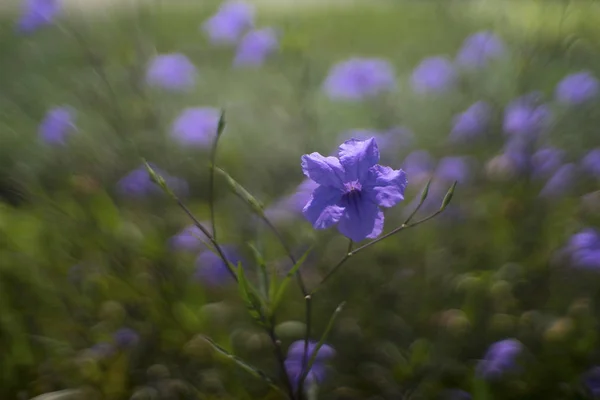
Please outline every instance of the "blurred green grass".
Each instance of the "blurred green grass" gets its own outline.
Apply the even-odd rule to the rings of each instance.
[[[293,189],[302,179],[298,157],[309,151],[331,152],[343,130],[358,128],[385,129],[392,125],[406,125],[416,133],[417,147],[429,148],[437,156],[473,149],[451,148],[444,142],[453,114],[482,97],[504,104],[517,95],[535,89],[551,95],[555,84],[567,73],[585,68],[600,70],[598,7],[590,2],[571,3],[569,18],[563,17],[564,5],[550,2],[414,2],[405,1],[292,11],[260,9],[259,25],[273,25],[283,30],[283,49],[260,70],[238,70],[231,68],[232,50],[210,48],[197,27],[215,8],[161,5],[65,18],[63,30],[54,27],[32,37],[16,37],[8,15],[0,21],[0,179],[5,191],[20,190],[27,203],[19,208],[2,207],[0,225],[7,244],[2,249],[2,326],[12,328],[1,338],[12,345],[3,367],[6,397],[27,387],[32,393],[89,381],[109,385],[92,366],[79,377],[76,366],[66,361],[80,348],[97,339],[103,327],[96,324],[99,305],[108,300],[133,304],[127,311],[145,334],[160,325],[158,346],[135,360],[139,370],[155,362],[185,365],[183,375],[194,376],[195,363],[185,364],[179,351],[198,330],[224,339],[235,326],[261,338],[237,310],[231,311],[234,322],[220,326],[198,310],[207,303],[221,300],[221,293],[208,293],[186,286],[193,262],[189,257],[173,260],[163,246],[168,237],[187,223],[175,207],[163,201],[142,205],[110,199],[116,181],[146,157],[171,173],[184,176],[193,184],[193,210],[206,217],[206,155],[181,149],[167,141],[168,126],[183,106],[226,106],[228,124],[218,162],[266,203]],[[372,256],[349,264],[347,273],[334,283],[316,308],[315,332],[321,332],[332,308],[343,298],[349,300],[348,314],[341,327],[339,382],[356,383],[365,392],[378,392],[377,380],[355,367],[376,346],[408,347],[421,335],[430,334],[429,321],[440,309],[463,308],[473,322],[473,336],[450,340],[448,353],[462,360],[479,358],[492,306],[479,304],[477,297],[456,297],[446,281],[470,273],[480,287],[493,286],[495,268],[514,259],[526,262],[535,272],[518,290],[537,294],[523,310],[545,305],[546,287],[561,287],[534,269],[544,269],[549,255],[575,227],[571,211],[577,200],[569,199],[557,209],[514,207],[538,189],[508,186],[483,188],[487,193],[476,201],[466,192],[455,200],[475,204],[475,222],[466,226],[439,226],[416,231],[401,242],[385,244]],[[453,55],[467,35],[482,29],[496,29],[514,50],[509,61],[451,98],[418,98],[408,88],[409,73],[423,57],[438,54]],[[363,106],[331,103],[318,90],[332,63],[354,55],[386,57],[396,66],[400,89],[382,105]],[[200,79],[196,90],[183,96],[146,92],[142,87],[145,60],[155,53],[182,51],[199,67]],[[67,149],[47,149],[36,141],[37,126],[48,107],[71,103],[78,111],[79,134]],[[219,188],[219,222],[230,241],[244,241],[256,230],[237,201]],[[67,378],[49,379],[38,369],[48,355],[25,332],[65,339],[73,345],[50,360]],[[97,276],[90,290],[79,294],[65,281],[70,267],[81,259],[110,270],[105,278]],[[345,250],[340,240],[318,242],[319,262],[326,266]],[[595,132],[595,126],[581,122],[572,152],[584,150]],[[263,359],[267,346],[259,340],[256,348],[243,355],[269,369],[273,366]],[[559,313],[577,292],[573,289],[555,298],[549,309]],[[88,195],[71,177],[91,177],[99,190]],[[292,228],[291,239],[316,239],[316,234],[304,225]],[[281,313],[290,319],[302,319],[301,302],[293,302]],[[400,267],[419,266],[409,284],[396,276]],[[398,361],[391,372],[397,380],[407,379],[407,367]],[[532,246],[521,243],[532,234],[545,234]],[[560,130],[554,140],[572,143],[575,139]],[[94,62],[105,70],[110,90],[93,66]],[[257,382],[241,377],[243,383],[260,393]],[[247,398],[241,385],[230,388],[239,398]],[[236,382],[240,375],[233,369],[223,381]],[[131,381],[142,382],[143,371],[134,370]],[[82,308],[74,318],[68,306],[74,304]],[[482,149],[481,160],[497,149]],[[126,366],[116,365],[115,372],[125,375]],[[156,289],[156,276],[168,276]],[[428,393],[434,393],[440,383],[434,382]],[[200,366],[213,362],[209,357],[201,361]],[[447,249],[435,249],[442,242]]]

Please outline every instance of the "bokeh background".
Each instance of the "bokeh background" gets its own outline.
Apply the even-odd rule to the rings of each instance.
[[[209,146],[181,142],[172,133],[180,112],[188,107],[214,107],[213,115],[186,123],[189,130],[226,108],[226,127],[219,143],[217,163],[265,205],[268,214],[297,256],[312,248],[301,273],[313,288],[346,251],[347,241],[334,229],[314,230],[300,211],[310,196],[300,165],[301,155],[317,151],[328,156],[347,138],[376,136],[385,165],[406,170],[409,182],[404,203],[386,211],[386,231],[400,225],[416,204],[427,179],[433,179],[429,196],[419,216],[436,210],[452,181],[459,181],[450,207],[438,218],[378,243],[350,260],[314,297],[311,338],[318,341],[339,302],[347,302],[327,340],[336,353],[319,374],[318,399],[592,399],[599,395],[600,237],[594,229],[600,221],[600,140],[599,136],[600,4],[594,1],[284,1],[248,2],[255,7],[254,27],[272,28],[276,41],[254,65],[235,62],[242,43],[216,44],[202,26],[223,7],[219,1],[145,1],[109,5],[67,1],[50,23],[28,32],[18,28],[24,11],[15,3],[0,10],[0,399],[27,399],[54,392],[52,399],[277,399],[281,395],[212,348],[200,335],[207,335],[226,350],[277,378],[278,368],[268,335],[250,318],[235,285],[219,271],[218,263],[188,228],[191,222],[174,201],[154,187],[141,167],[144,158],[161,171],[201,221],[209,221]],[[262,222],[217,177],[214,194],[219,238],[244,265],[250,280],[257,281],[257,267],[249,243],[260,248],[270,267],[289,268],[283,249]],[[325,85],[336,64],[356,57],[385,59],[394,79],[374,96],[353,100],[332,97]],[[182,53],[193,64],[195,81],[177,92],[152,85],[148,70],[158,54]],[[293,284],[277,313],[276,331],[284,349],[305,336],[304,301]],[[475,33],[484,31],[496,44],[477,46],[470,62],[461,62],[461,52]]]

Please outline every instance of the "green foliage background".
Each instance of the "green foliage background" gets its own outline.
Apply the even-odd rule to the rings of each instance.
[[[232,50],[210,47],[197,27],[217,6],[161,3],[86,15],[71,9],[60,25],[27,38],[14,34],[12,14],[1,15],[0,35],[0,241],[0,399],[24,398],[65,388],[85,388],[85,399],[170,398],[233,399],[277,399],[265,384],[216,354],[198,334],[208,335],[227,350],[276,377],[276,366],[268,336],[250,320],[235,288],[207,289],[192,280],[194,256],[171,252],[165,243],[190,221],[168,198],[132,202],[115,195],[115,182],[145,158],[191,183],[190,208],[202,219],[208,219],[208,154],[179,147],[168,140],[168,126],[184,106],[226,106],[228,124],[219,149],[219,164],[266,205],[291,191],[303,180],[298,158],[308,152],[329,153],[338,143],[339,133],[352,128],[381,129],[403,124],[416,133],[416,148],[426,148],[436,156],[471,154],[482,164],[501,149],[501,108],[514,97],[537,89],[551,96],[556,83],[568,73],[588,69],[600,76],[600,9],[596,2],[428,1],[364,2],[345,7],[260,8],[259,23],[283,30],[282,50],[260,70],[240,70],[231,68]],[[453,205],[467,214],[460,221],[447,216],[393,238],[350,260],[315,298],[313,333],[317,339],[338,303],[348,301],[330,339],[338,352],[319,399],[432,399],[448,388],[462,388],[480,399],[585,399],[580,374],[598,362],[599,276],[572,270],[554,259],[555,252],[580,228],[600,223],[598,200],[582,204],[581,195],[598,190],[597,182],[581,180],[572,194],[552,203],[538,199],[540,184],[526,181],[491,182],[478,167],[473,183],[458,188]],[[409,74],[423,57],[438,54],[453,56],[466,36],[481,29],[497,30],[511,47],[510,58],[466,79],[464,87],[448,96],[419,97],[409,91]],[[395,65],[401,88],[380,103],[351,105],[330,102],[319,88],[332,64],[353,55],[386,57]],[[217,222],[224,241],[243,245],[259,236],[268,262],[278,262],[284,255],[274,239],[220,182],[217,187]],[[145,63],[154,53],[184,52],[200,70],[199,84],[192,93],[172,95],[147,90],[143,84]],[[294,249],[315,246],[304,273],[312,285],[344,254],[346,243],[332,231],[316,232],[301,219],[282,229]],[[482,389],[473,378],[473,366],[493,341],[515,336],[527,346],[524,372]],[[550,142],[566,150],[571,161],[578,161],[587,149],[598,145],[599,104],[563,114],[551,131]],[[446,143],[452,116],[480,98],[497,105],[496,126],[485,144],[459,147]],[[47,148],[37,141],[37,126],[48,108],[62,103],[76,107],[79,132],[66,148]],[[121,326],[134,327],[143,338],[138,347],[101,362],[84,350],[107,339]],[[294,287],[277,315],[284,349],[303,335],[303,300]],[[400,208],[386,212],[387,229],[402,223]],[[397,168],[410,149],[402,149],[389,164]],[[418,196],[418,187],[412,187],[408,197]]]

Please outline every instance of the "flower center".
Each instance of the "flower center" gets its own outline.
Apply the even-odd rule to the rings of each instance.
[[[345,192],[343,196],[344,200],[351,204],[356,204],[361,198],[361,194],[362,186],[359,181],[349,182],[344,184]]]

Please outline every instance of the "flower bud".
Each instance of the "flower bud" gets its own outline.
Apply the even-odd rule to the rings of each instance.
[[[290,339],[296,339],[300,338],[304,336],[306,331],[306,325],[299,321],[286,321],[279,324],[275,327],[275,331],[277,335],[281,338]]]
[[[463,335],[470,329],[471,325],[469,320],[465,313],[461,310],[456,309],[452,309],[444,312],[442,318],[442,322],[447,331],[452,335],[457,336]]]
[[[544,333],[544,339],[548,342],[557,342],[566,340],[570,335],[573,331],[574,327],[573,321],[569,318],[559,318],[552,322],[549,326]]]

